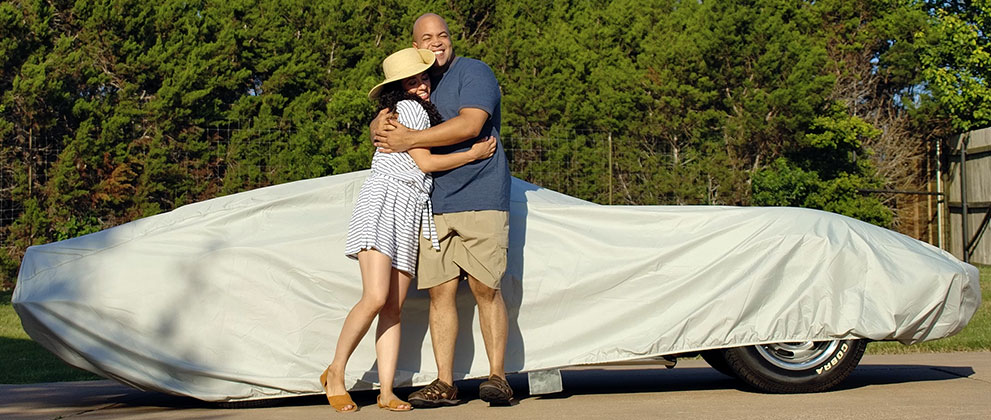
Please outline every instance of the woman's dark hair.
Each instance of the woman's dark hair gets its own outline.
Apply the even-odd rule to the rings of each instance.
[[[421,104],[426,111],[429,117],[431,126],[436,126],[444,121],[434,104],[424,100],[418,96],[409,93],[401,88],[401,80],[387,84],[382,90],[379,97],[380,109],[385,108],[394,110],[397,103],[403,100],[412,100]]]

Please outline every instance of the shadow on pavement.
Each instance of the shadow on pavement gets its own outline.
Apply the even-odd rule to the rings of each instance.
[[[575,395],[629,393],[649,393],[706,390],[735,389],[745,392],[757,392],[734,378],[728,377],[708,367],[666,369],[653,368],[635,369],[587,369],[562,371],[564,389],[561,393],[531,396],[518,392],[520,399],[532,398],[549,399],[567,398]],[[970,367],[917,365],[861,365],[855,369],[850,377],[828,392],[840,391],[871,386],[918,382],[942,381],[969,377],[976,372]],[[517,382],[510,381],[516,390],[526,391],[526,376],[521,374]]]
[[[646,393],[700,390],[731,389],[739,386],[735,380],[710,368],[678,368],[670,369],[658,368],[624,369],[591,368],[587,369],[561,371],[564,391],[559,393],[533,396],[519,395],[525,398],[555,399],[566,398],[576,395],[628,393]],[[523,374],[521,387],[516,389],[526,390],[526,378]]]
[[[939,381],[956,379],[969,377],[975,374],[973,367],[921,365],[882,365],[860,364],[848,378],[832,390],[837,391],[853,389],[867,386],[919,382]]]
[[[91,381],[59,384],[7,385],[0,386],[0,405],[14,404],[26,409],[56,406],[67,408],[77,407],[83,412],[106,407],[141,409],[243,409],[277,407],[298,407],[327,405],[324,395],[314,395],[230,403],[205,402],[191,398],[137,390],[109,381]],[[605,367],[562,370],[564,391],[559,393],[529,396],[527,374],[510,374],[507,378],[515,391],[517,401],[532,399],[565,399],[576,395],[648,393],[737,389],[746,392],[753,392],[738,381],[707,367],[687,367],[671,369],[657,368],[613,368]],[[975,373],[972,367],[920,365],[909,364],[895,365],[868,365],[860,365],[850,377],[830,392],[854,389],[879,385],[950,380],[969,377]],[[460,398],[465,402],[478,399],[477,389],[482,379],[457,381]],[[351,392],[352,397],[360,407],[375,406],[377,390]],[[397,394],[403,399],[418,387],[396,388]]]

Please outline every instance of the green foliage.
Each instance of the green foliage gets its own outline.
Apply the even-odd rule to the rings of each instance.
[[[789,206],[804,207],[808,203],[812,202],[811,196],[817,193],[821,188],[822,182],[817,173],[804,170],[793,165],[786,158],[778,158],[769,166],[754,174],[752,179],[753,187],[753,201],[755,205],[770,206]]]
[[[934,2],[932,24],[924,31],[920,31],[916,36],[926,43],[920,55],[923,76],[932,98],[940,107],[940,111],[949,118],[954,128],[962,132],[991,125],[991,50],[989,43],[989,31],[991,27],[991,2],[985,1],[968,2]]]
[[[3,135],[1,174],[13,187],[0,189],[1,208],[14,210],[15,221],[0,227],[3,236],[2,279],[8,279],[27,245],[69,238],[215,196],[271,184],[367,168],[371,149],[365,127],[373,108],[363,94],[377,80],[380,59],[397,46],[408,25],[393,24],[406,14],[397,2],[375,6],[365,1],[312,2],[100,1],[63,4],[23,0],[0,3],[0,51],[4,60],[0,75],[0,131]]]
[[[391,52],[410,45],[410,28],[417,15],[432,11],[447,16],[457,53],[482,59],[491,66],[503,89],[503,136],[515,176],[599,203],[781,205],[821,208],[889,226],[892,211],[860,190],[885,187],[872,147],[884,136],[897,136],[897,147],[909,147],[928,135],[988,125],[988,2],[919,2],[911,0],[727,1],[640,0],[543,2],[413,0],[408,2],[239,0],[228,2],[197,0],[55,2],[12,0],[0,3],[0,189],[1,280],[12,279],[25,247],[91,232],[216,196],[283,182],[367,168],[372,150],[366,127],[375,110],[364,94],[379,80],[381,60]],[[903,135],[884,119],[890,114],[909,121]]]
[[[859,117],[849,115],[844,108],[838,104],[834,104],[829,114],[816,117],[811,123],[804,137],[786,155],[790,158],[796,160],[801,166],[812,170],[825,179],[831,179],[847,174],[855,174],[867,177],[873,176],[873,169],[868,159],[858,159],[858,155],[865,158],[869,151],[863,146],[882,133]]]
[[[877,177],[871,161],[863,158],[865,153],[864,144],[870,139],[881,135],[880,131],[861,119],[847,114],[842,106],[834,104],[830,114],[814,118],[802,140],[796,143],[788,153],[776,159],[773,164],[756,172],[752,178],[752,203],[756,205],[777,206],[790,206],[820,209],[848,216],[889,228],[893,220],[893,212],[874,196],[861,194],[860,191],[880,188],[884,182]]]
[[[753,191],[752,203],[756,205],[769,206],[788,206],[820,209],[848,216],[884,227],[889,227],[893,219],[892,211],[881,203],[877,198],[860,194],[860,190],[880,187],[878,182],[866,176],[857,174],[841,173],[834,178],[822,179],[817,171],[804,169],[782,157],[775,160],[773,164],[755,173],[752,179]]]

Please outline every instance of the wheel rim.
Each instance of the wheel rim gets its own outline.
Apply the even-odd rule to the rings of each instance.
[[[754,346],[758,353],[766,360],[773,365],[783,369],[796,371],[805,370],[821,364],[832,356],[839,345],[840,341],[835,341],[814,342],[810,341],[800,342],[776,343]]]

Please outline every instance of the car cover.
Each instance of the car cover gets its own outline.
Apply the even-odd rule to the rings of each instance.
[[[964,327],[981,302],[977,269],[934,247],[901,234],[843,216],[810,209],[700,206],[609,206],[593,204],[513,178],[507,272],[501,284],[509,319],[506,371],[525,372],[761,343],[856,338],[914,343],[952,335]],[[358,264],[342,254],[353,204],[368,170],[277,185],[200,202],[81,237],[29,248],[22,263],[12,302],[29,336],[70,364],[135,387],[214,401],[236,401],[323,392],[317,377],[331,360],[344,318],[362,294]],[[397,385],[421,385],[437,377],[427,322],[429,297],[425,291],[411,290],[404,310]],[[460,326],[454,367],[456,379],[487,376],[488,368],[475,305],[467,285],[461,285],[458,296]],[[347,385],[353,389],[375,388],[374,329],[370,329],[347,365]]]

